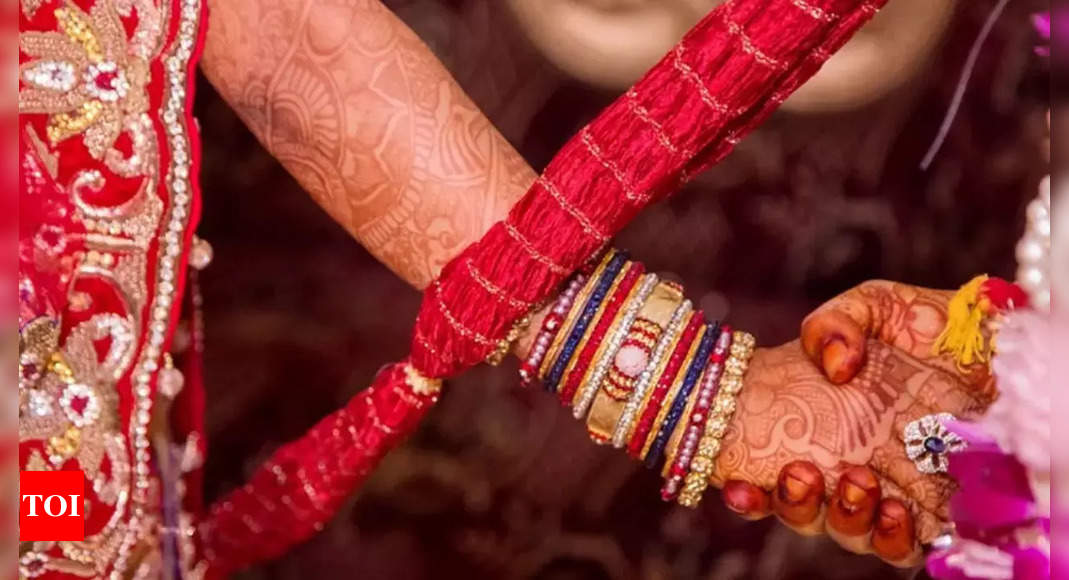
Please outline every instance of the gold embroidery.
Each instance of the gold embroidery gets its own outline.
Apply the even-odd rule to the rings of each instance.
[[[67,461],[76,460],[100,501],[96,509],[111,509],[111,516],[101,530],[81,542],[58,542],[59,548],[65,559],[54,556],[46,558],[42,565],[46,568],[82,576],[101,575],[116,555],[121,535],[125,530],[124,518],[130,472],[125,444],[118,430],[117,394],[114,390],[114,376],[120,369],[128,367],[133,349],[129,320],[113,314],[99,314],[73,328],[62,348],[49,355],[45,374],[30,393],[45,393],[48,400],[59,402],[39,409],[20,409],[20,442],[40,440],[45,442],[46,459],[36,449],[30,453],[25,469],[48,470],[63,468]],[[28,349],[43,348],[52,335],[47,330],[50,323],[34,321],[32,331],[22,333]],[[110,338],[111,346],[103,361],[99,360],[94,342]]]
[[[26,127],[25,133],[29,142],[35,153],[37,158],[48,174],[53,180],[56,179],[58,172],[58,160],[56,156],[50,152],[35,130],[31,127]]]
[[[96,159],[103,159],[127,124],[126,118],[132,115],[136,119],[147,110],[148,104],[145,88],[148,78],[148,64],[144,58],[130,53],[122,23],[110,2],[98,2],[86,13],[72,3],[54,11],[61,32],[25,32],[20,35],[20,49],[33,58],[19,68],[23,85],[19,91],[19,113],[43,113],[51,115],[45,132],[53,145],[76,135],[83,135],[89,153]]]

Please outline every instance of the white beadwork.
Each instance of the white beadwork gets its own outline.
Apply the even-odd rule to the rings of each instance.
[[[19,572],[20,578],[33,578],[41,575],[48,571],[47,564],[49,559],[47,555],[33,551],[29,551],[19,558]]]
[[[123,71],[111,60],[98,63],[92,64],[87,68],[83,78],[86,92],[98,99],[105,102],[113,103],[125,97],[130,86]]]
[[[172,205],[165,221],[166,230],[172,232],[184,232],[187,226],[189,196],[177,197],[189,188],[190,163],[186,118],[185,86],[190,72],[187,66],[191,57],[201,11],[200,0],[184,0],[178,34],[170,56],[166,60],[167,98],[162,116],[171,149],[171,164],[166,180],[172,196]],[[130,553],[140,534],[143,520],[147,520],[146,505],[149,499],[150,483],[148,425],[152,407],[151,386],[152,375],[159,366],[159,348],[163,342],[163,334],[152,331],[149,338],[150,346],[155,347],[154,356],[143,353],[135,372],[136,420],[131,422],[131,436],[136,453],[135,484],[132,496],[133,512],[110,577],[115,580],[125,577]],[[177,262],[173,258],[181,253],[181,241],[162,242],[163,250],[156,271],[157,281],[173,280]],[[152,311],[153,320],[163,322],[169,320],[175,291],[172,287],[171,294],[158,291]]]
[[[80,428],[90,425],[96,421],[100,414],[100,405],[96,395],[92,389],[82,383],[71,383],[66,386],[60,398],[60,405],[68,419],[76,426]],[[74,407],[75,400],[84,400],[84,406],[80,411]]]
[[[25,81],[40,87],[60,92],[68,92],[75,86],[76,80],[74,64],[64,61],[42,61],[22,71]]]
[[[29,393],[28,407],[32,414],[37,417],[43,417],[51,415],[53,411],[52,398],[42,391],[32,390]]]

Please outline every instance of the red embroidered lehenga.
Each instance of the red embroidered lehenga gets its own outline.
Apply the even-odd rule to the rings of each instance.
[[[203,448],[198,422],[201,394],[195,380],[185,382],[170,353],[179,320],[199,207],[196,178],[198,138],[191,112],[191,74],[200,48],[204,7],[199,0],[111,0],[72,2],[22,0],[20,17],[19,124],[21,205],[19,238],[20,420],[20,470],[81,469],[87,478],[85,542],[38,542],[20,548],[20,576],[106,577],[132,573],[139,578],[163,576],[164,553],[181,555],[167,560],[193,578],[206,572],[193,544],[193,515],[199,511],[198,485],[192,480]],[[152,419],[172,406],[180,408],[177,433],[164,433]],[[171,440],[184,445],[182,453],[173,452]]]
[[[280,553],[318,530],[381,458],[410,432],[437,395],[438,381],[483,360],[523,313],[487,298],[477,310],[466,298],[493,289],[537,304],[643,208],[722,157],[802,83],[882,5],[883,0],[744,0],[713,12],[643,80],[569,143],[508,217],[446,267],[424,305],[413,342],[413,357],[386,368],[366,391],[271,458],[249,483],[212,507],[205,526],[198,471],[204,451],[195,270],[209,253],[193,235],[199,213],[197,129],[190,111],[192,72],[201,46],[205,11],[201,0],[22,0],[20,20],[19,121],[21,200],[19,251],[20,407],[20,470],[82,469],[87,479],[85,542],[35,542],[19,547],[21,577],[198,577],[227,571]],[[480,288],[458,261],[481,268]],[[542,230],[553,225],[555,240]]]

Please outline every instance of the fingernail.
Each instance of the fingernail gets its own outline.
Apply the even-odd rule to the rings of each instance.
[[[747,515],[751,514],[759,509],[760,498],[756,496],[756,491],[751,485],[744,482],[732,481],[728,481],[724,487],[722,493],[725,504],[731,511],[741,515]]]
[[[855,467],[846,471],[842,476],[840,482],[840,496],[847,507],[855,508],[859,507],[875,494],[879,487],[879,482],[870,470],[860,467]]]
[[[841,496],[845,507],[852,509],[859,508],[869,495],[868,491],[851,482],[844,482],[841,491]]]
[[[899,520],[892,516],[885,514],[881,514],[878,519],[877,524],[877,531],[882,534],[889,534],[895,531],[899,528],[900,524]]]
[[[785,474],[781,487],[783,498],[787,502],[796,504],[801,502],[806,499],[810,491],[811,487],[808,483],[790,474]]]
[[[834,383],[842,383],[848,381],[851,375],[852,360],[853,356],[848,346],[842,337],[837,336],[829,341],[824,347],[822,353],[822,360],[824,369],[830,380]]]

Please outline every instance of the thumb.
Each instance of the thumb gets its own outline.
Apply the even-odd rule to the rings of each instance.
[[[847,313],[839,309],[823,307],[803,320],[801,336],[803,348],[809,357],[833,384],[842,384],[851,380],[859,371],[864,362],[867,333],[865,327]]]

